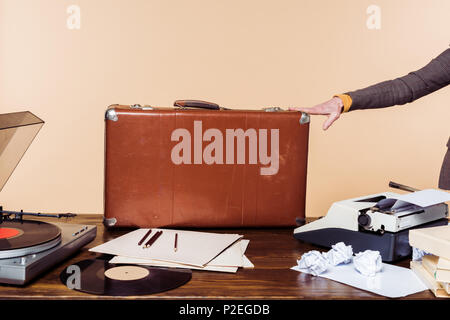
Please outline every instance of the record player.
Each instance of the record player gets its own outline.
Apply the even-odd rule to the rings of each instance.
[[[320,218],[312,222],[299,227],[294,230],[294,237],[299,240],[325,247],[329,247],[341,241],[347,245],[351,245],[355,253],[370,249],[379,251],[383,261],[392,262],[410,256],[413,250],[409,244],[409,230],[416,228],[423,228],[444,225],[448,224],[448,207],[444,199],[442,203],[436,203],[432,205],[423,207],[400,199],[405,199],[405,195],[389,192],[380,193],[336,202],[332,204],[326,216]],[[421,191],[416,189],[396,183],[390,181],[389,186],[411,192]]]
[[[40,274],[76,252],[83,246],[92,241],[96,236],[96,226],[64,223],[60,222],[56,223],[44,222],[45,218],[70,218],[76,216],[70,213],[56,214],[46,214],[17,211],[6,211],[0,205],[0,283],[20,285],[25,284]],[[30,112],[15,112],[17,113],[0,114],[0,192],[4,186],[44,123],[43,121]],[[32,219],[24,219],[24,217],[32,217]]]

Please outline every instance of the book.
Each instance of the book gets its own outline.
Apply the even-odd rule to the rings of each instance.
[[[433,227],[429,228],[415,229],[409,231],[409,242],[411,246],[425,251],[439,257],[450,260],[450,228],[449,224],[444,226]]]
[[[432,255],[425,255],[422,259],[422,264],[425,269],[434,277],[436,281],[441,282],[446,282],[446,283],[450,282],[450,270],[446,269],[441,269],[438,265],[440,258],[436,256]]]
[[[450,260],[448,259],[446,259],[442,257],[440,257],[438,262],[437,267],[440,269],[445,269],[450,270]]]
[[[410,261],[410,268],[417,276],[433,293],[436,297],[443,298],[450,298],[450,294],[447,290],[448,286],[445,288],[441,283],[437,282],[431,274],[425,269],[420,261]]]

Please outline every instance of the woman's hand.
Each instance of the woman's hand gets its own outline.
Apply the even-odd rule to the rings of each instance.
[[[307,113],[311,115],[324,115],[328,116],[327,120],[323,124],[323,130],[327,130],[340,116],[343,108],[343,104],[342,100],[338,97],[333,97],[333,98],[325,102],[310,108],[289,108],[289,110],[294,110],[303,112]]]

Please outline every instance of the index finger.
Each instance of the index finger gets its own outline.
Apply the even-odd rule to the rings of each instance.
[[[299,111],[314,115],[322,115],[325,113],[316,106],[314,107],[309,108],[295,107],[289,108],[289,110],[292,110]]]

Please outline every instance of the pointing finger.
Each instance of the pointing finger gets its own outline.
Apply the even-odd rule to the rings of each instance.
[[[307,108],[297,107],[293,108],[289,108],[289,110],[294,110],[304,112],[313,115],[319,115],[324,114],[324,113],[319,106],[314,106],[316,107]]]

